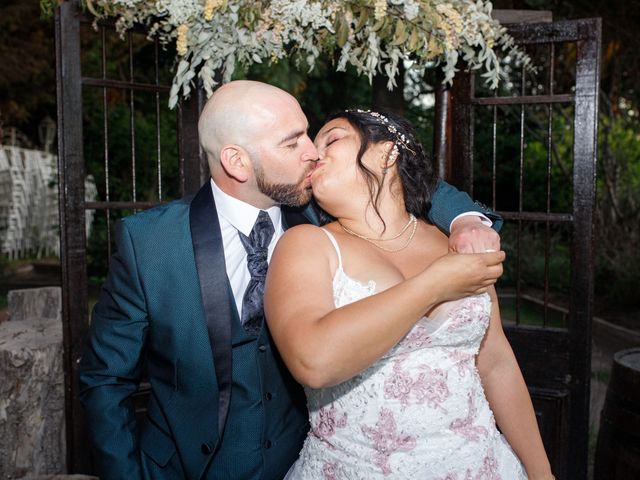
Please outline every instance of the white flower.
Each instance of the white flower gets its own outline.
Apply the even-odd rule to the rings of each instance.
[[[413,0],[407,0],[404,4],[404,14],[408,21],[412,21],[418,16],[420,12],[420,8],[417,2]]]
[[[155,2],[157,10],[160,12],[168,12],[172,25],[181,25],[198,16],[202,13],[203,7],[200,1],[196,0],[156,0]]]

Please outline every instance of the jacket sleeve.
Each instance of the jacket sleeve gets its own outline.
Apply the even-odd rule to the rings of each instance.
[[[468,194],[457,189],[444,181],[440,180],[434,193],[432,199],[432,205],[427,217],[445,233],[449,234],[451,222],[459,215],[466,212],[477,212],[481,213],[490,219],[493,223],[492,227],[497,231],[500,231],[504,220],[497,214],[481,203],[472,201]]]
[[[89,335],[83,351],[79,369],[80,399],[85,409],[87,427],[94,451],[94,460],[100,479],[137,479],[142,477],[141,472],[138,432],[132,396],[137,389],[142,375],[142,358],[148,325],[147,310],[137,269],[134,246],[125,224],[121,220],[116,227],[116,237],[117,253],[112,256],[109,273],[93,311]]]

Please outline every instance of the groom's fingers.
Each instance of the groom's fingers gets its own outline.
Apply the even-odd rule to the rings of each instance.
[[[488,248],[496,251],[500,249],[500,238],[497,232],[490,227],[483,224],[477,216],[468,216],[456,220],[453,225],[449,239],[449,249],[451,252],[464,253],[480,253],[485,252]]]

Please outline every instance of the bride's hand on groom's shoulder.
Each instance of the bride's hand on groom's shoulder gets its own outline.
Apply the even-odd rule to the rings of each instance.
[[[505,254],[502,250],[495,252],[490,252],[469,254],[449,253],[435,261],[423,273],[434,280],[435,286],[438,290],[441,301],[455,300],[466,296],[484,293],[491,287],[502,274],[503,270],[502,263],[505,258]]]

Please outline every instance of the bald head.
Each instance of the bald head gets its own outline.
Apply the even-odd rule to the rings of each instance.
[[[233,144],[241,146],[249,151],[253,150],[261,138],[268,133],[270,128],[277,120],[277,114],[284,108],[293,108],[300,109],[299,105],[295,98],[286,92],[274,86],[255,81],[241,80],[225,84],[218,88],[206,103],[199,119],[198,130],[200,142],[207,155],[211,168],[220,162],[219,153],[224,145]]]

